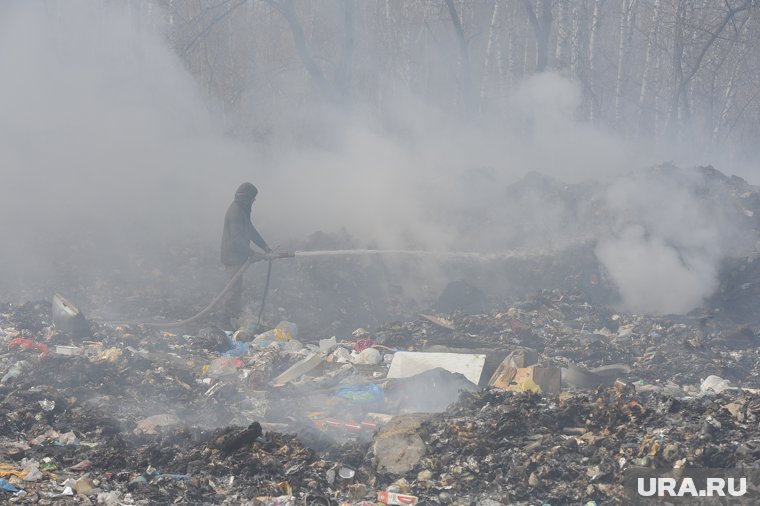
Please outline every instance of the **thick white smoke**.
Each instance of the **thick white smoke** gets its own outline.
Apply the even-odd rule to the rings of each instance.
[[[616,219],[612,236],[599,242],[596,253],[618,285],[625,309],[647,313],[684,313],[699,306],[717,288],[719,263],[729,256],[741,256],[753,241],[742,228],[735,209],[731,207],[729,195],[718,181],[707,182],[703,173],[697,171],[676,170],[672,171],[644,171],[622,178],[611,186],[606,195],[606,203]]]
[[[652,163],[648,151],[576,119],[580,98],[578,85],[551,72],[529,77],[506,98],[508,113],[495,118],[486,111],[476,122],[435,107],[399,82],[382,119],[359,103],[349,112],[301,103],[277,110],[280,131],[306,121],[321,133],[321,142],[273,141],[266,146],[229,139],[194,81],[163,36],[135,23],[128,10],[111,4],[72,0],[52,3],[12,1],[0,3],[0,166],[0,218],[5,239],[14,245],[0,249],[0,280],[16,286],[29,286],[56,273],[53,260],[63,258],[87,270],[95,257],[105,263],[125,255],[191,239],[216,252],[223,213],[238,183],[249,180],[261,189],[254,211],[256,225],[271,245],[300,240],[315,230],[334,231],[344,228],[364,246],[489,252],[509,244],[551,245],[555,235],[584,229],[583,223],[569,223],[563,207],[553,200],[525,194],[521,206],[510,205],[503,190],[532,170],[566,182],[612,177]],[[730,216],[720,214],[694,190],[697,185],[676,181],[664,188],[635,176],[615,184],[606,204],[620,217],[613,236],[604,238],[596,252],[619,286],[626,306],[644,311],[686,311],[714,290],[717,265],[730,249]],[[489,216],[478,234],[455,224],[460,214],[474,209]]]

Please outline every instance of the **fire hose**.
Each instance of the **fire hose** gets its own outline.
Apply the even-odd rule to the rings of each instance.
[[[103,323],[113,325],[141,325],[148,328],[164,329],[181,327],[198,320],[211,311],[230,290],[251,264],[263,260],[268,260],[268,266],[261,307],[258,314],[257,326],[260,326],[262,317],[266,302],[271,278],[272,261],[281,258],[305,257],[329,255],[333,256],[354,255],[370,255],[385,254],[418,256],[423,255],[432,255],[456,258],[460,257],[481,259],[496,258],[510,258],[524,256],[520,252],[510,251],[496,255],[486,256],[471,252],[435,252],[419,250],[398,250],[358,249],[356,250],[330,250],[269,253],[265,255],[254,255],[246,261],[230,279],[222,290],[203,310],[189,318],[180,321],[170,322],[118,321],[99,321]],[[53,323],[65,332],[82,337],[90,336],[91,332],[87,321],[78,309],[60,294],[54,294],[53,299]]]
[[[213,309],[241,277],[250,265],[261,260],[267,260],[268,266],[266,280],[263,294],[261,307],[259,312],[257,325],[260,325],[268,293],[271,275],[272,263],[275,259],[290,258],[296,257],[294,252],[281,252],[279,253],[270,253],[263,255],[253,255],[247,260],[229,280],[225,286],[221,291],[206,307],[196,314],[189,318],[179,321],[167,322],[108,321],[102,323],[127,325],[129,324],[161,329],[181,327],[188,324],[196,321],[204,316]]]

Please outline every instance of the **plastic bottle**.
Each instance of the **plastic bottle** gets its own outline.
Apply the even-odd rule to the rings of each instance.
[[[297,325],[294,323],[286,321],[281,321],[276,327],[270,330],[256,336],[257,339],[268,339],[274,341],[288,341],[297,337]]]

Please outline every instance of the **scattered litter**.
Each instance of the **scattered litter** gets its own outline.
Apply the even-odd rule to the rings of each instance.
[[[296,379],[314,369],[323,362],[323,358],[317,354],[310,354],[292,366],[275,378],[272,382],[274,386],[282,386]]]
[[[436,353],[414,352],[396,352],[387,375],[388,378],[406,378],[436,368],[442,368],[453,373],[459,373],[475,384],[479,383],[481,374],[485,363],[486,355],[480,354]]]

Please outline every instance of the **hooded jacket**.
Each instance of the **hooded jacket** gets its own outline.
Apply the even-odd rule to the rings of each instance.
[[[254,186],[249,183],[244,183],[236,192],[234,201],[230,205],[225,215],[224,225],[221,244],[221,262],[226,266],[239,266],[246,262],[253,252],[250,246],[251,240],[264,251],[269,251],[269,247],[251,222],[251,212],[252,204],[257,192]]]

